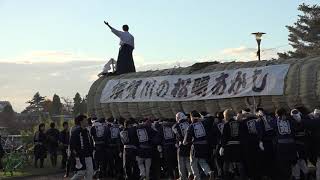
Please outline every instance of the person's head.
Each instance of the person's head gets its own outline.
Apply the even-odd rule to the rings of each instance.
[[[64,121],[66,122],[63,122],[63,129],[66,130],[68,129],[68,122]]]
[[[178,112],[176,115],[176,120],[177,122],[184,119],[187,119],[186,115],[182,112]]]
[[[55,123],[53,122],[50,123],[50,128],[53,128],[51,129],[55,128]]]
[[[168,118],[160,118],[159,122],[168,122]]]
[[[264,116],[265,114],[264,109],[259,107],[259,108],[256,109],[256,115],[259,116]]]
[[[246,108],[242,110],[242,114],[252,113],[250,112],[252,111],[248,108]]]
[[[294,108],[300,112],[302,116],[308,115],[310,112],[306,107],[302,106],[298,106]]]
[[[129,26],[125,24],[125,25],[122,26],[123,31],[127,31],[125,32],[129,31]]]
[[[190,117],[192,122],[197,122],[201,117],[200,113],[197,111],[195,110],[190,113]]]
[[[211,115],[209,113],[205,111],[201,111],[200,113],[201,117],[206,117]]]
[[[235,114],[235,112],[231,109],[226,109],[223,113],[225,123],[226,122],[227,122],[231,120],[231,118],[232,120]]]
[[[216,117],[220,120],[223,120],[224,119],[224,115],[222,114],[225,112],[221,111],[216,113]]]
[[[78,115],[75,119],[76,125],[78,125],[82,127],[83,128],[85,128],[87,125],[87,117],[84,115]]]
[[[292,109],[294,110],[291,110],[290,116],[291,114],[292,118],[298,122],[301,122],[301,112],[300,112],[296,109]]]
[[[100,118],[99,121],[101,123],[105,123],[106,121],[106,119],[104,118]]]
[[[149,118],[147,117],[143,119],[145,125],[150,126],[152,126],[152,120]]]
[[[135,120],[131,118],[128,119],[124,121],[124,126],[125,128],[129,128],[130,127],[134,124]]]
[[[320,117],[320,109],[318,108],[314,109],[314,110],[311,115],[312,115],[314,119],[319,119]]]
[[[126,119],[122,117],[121,116],[118,120],[119,125],[120,124],[124,124],[124,122]]]
[[[276,109],[275,114],[277,118],[282,119],[286,119],[286,115],[287,113],[285,109],[283,108],[278,108],[280,109]]]
[[[39,131],[44,132],[45,130],[45,125],[46,124],[42,123],[41,124],[40,123],[38,127]]]
[[[244,116],[243,112],[245,111],[241,110],[237,112],[235,116],[237,117],[235,119],[238,121],[242,121],[244,117]]]
[[[92,126],[93,124],[92,118],[87,118],[86,121],[87,121],[86,126]],[[95,121],[96,121],[96,120],[95,119]]]
[[[253,113],[252,112],[249,108],[247,108],[243,110],[242,113],[242,120],[250,118],[256,118],[257,116]]]
[[[111,117],[107,119],[107,122],[112,123],[114,122],[114,118],[112,117]]]

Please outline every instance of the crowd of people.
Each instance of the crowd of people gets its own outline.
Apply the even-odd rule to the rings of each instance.
[[[46,132],[45,128],[45,124],[43,123],[39,124],[38,129],[39,130],[35,133],[33,141],[34,141],[34,156],[35,158],[34,165],[36,168],[41,167],[39,168],[44,168],[44,158],[45,160],[47,158],[47,154],[49,154],[51,163],[53,167],[57,167],[57,160],[58,152],[61,152],[62,158],[61,165],[61,169],[65,169],[67,160],[67,151],[69,144],[69,127],[68,122],[64,122],[63,125],[63,129],[61,132],[57,129],[55,128],[55,124],[56,123],[52,122],[50,123],[50,127]],[[40,161],[39,164],[38,166],[38,161]]]
[[[261,107],[252,112],[248,108],[236,113],[231,108],[213,115],[203,112],[192,111],[188,114],[178,112],[175,119],[154,119],[150,118],[138,119],[89,118],[81,114],[75,118],[75,126],[68,130],[68,122],[63,124],[64,130],[60,132],[56,130],[53,122],[50,129],[44,132],[44,124],[39,124],[39,130],[35,135],[35,167],[39,159],[42,168],[47,148],[53,166],[57,166],[57,151],[60,143],[62,151],[62,168],[66,168],[65,178],[71,176],[71,179],[88,179],[110,177],[114,179],[126,179],[130,180],[141,179],[179,179],[184,180],[215,179],[230,180],[234,179],[249,180],[257,180],[268,179],[272,180],[311,179],[308,164],[314,164],[316,168],[316,179],[320,180],[320,110],[316,109],[310,113],[304,108],[297,108],[288,112],[284,109],[278,109],[273,113],[265,111]]]

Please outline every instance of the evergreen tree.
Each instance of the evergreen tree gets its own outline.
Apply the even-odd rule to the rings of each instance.
[[[62,111],[62,104],[59,96],[55,94],[54,95],[52,101],[52,105],[50,110],[50,114],[53,115],[60,115]]]
[[[294,50],[295,51],[290,51],[283,53],[278,53],[280,58],[290,58],[292,57],[297,58],[301,58],[312,55],[320,55],[320,5],[309,5],[302,3],[297,9],[303,13],[298,15],[298,19],[293,26],[286,26],[290,33],[288,39],[290,43]]]
[[[73,97],[74,104],[73,111],[73,115],[76,116],[82,113],[81,110],[82,112],[81,108],[82,110],[81,105],[82,99],[79,93],[77,92],[74,98]]]
[[[43,112],[48,113],[50,113],[52,106],[52,101],[49,99],[45,99],[43,103]]]
[[[81,114],[87,114],[87,95],[86,97],[82,99],[81,104]]]
[[[44,107],[45,97],[40,95],[40,94],[38,91],[29,102],[28,100],[27,103],[29,104],[23,112],[26,113],[39,113],[43,112]]]

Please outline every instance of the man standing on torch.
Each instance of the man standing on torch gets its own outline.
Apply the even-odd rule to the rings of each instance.
[[[134,47],[134,37],[128,32],[129,30],[129,26],[127,25],[123,25],[122,27],[123,31],[120,31],[115,29],[111,26],[110,26],[108,22],[104,21],[104,22],[111,30],[114,34],[120,38],[120,48],[117,61],[116,69],[116,73],[117,75],[122,74],[133,72],[136,72],[132,54]]]

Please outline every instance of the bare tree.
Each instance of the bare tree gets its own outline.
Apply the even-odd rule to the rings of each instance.
[[[71,115],[73,111],[73,100],[67,97],[61,97],[61,98],[63,101],[63,113],[66,114]]]

